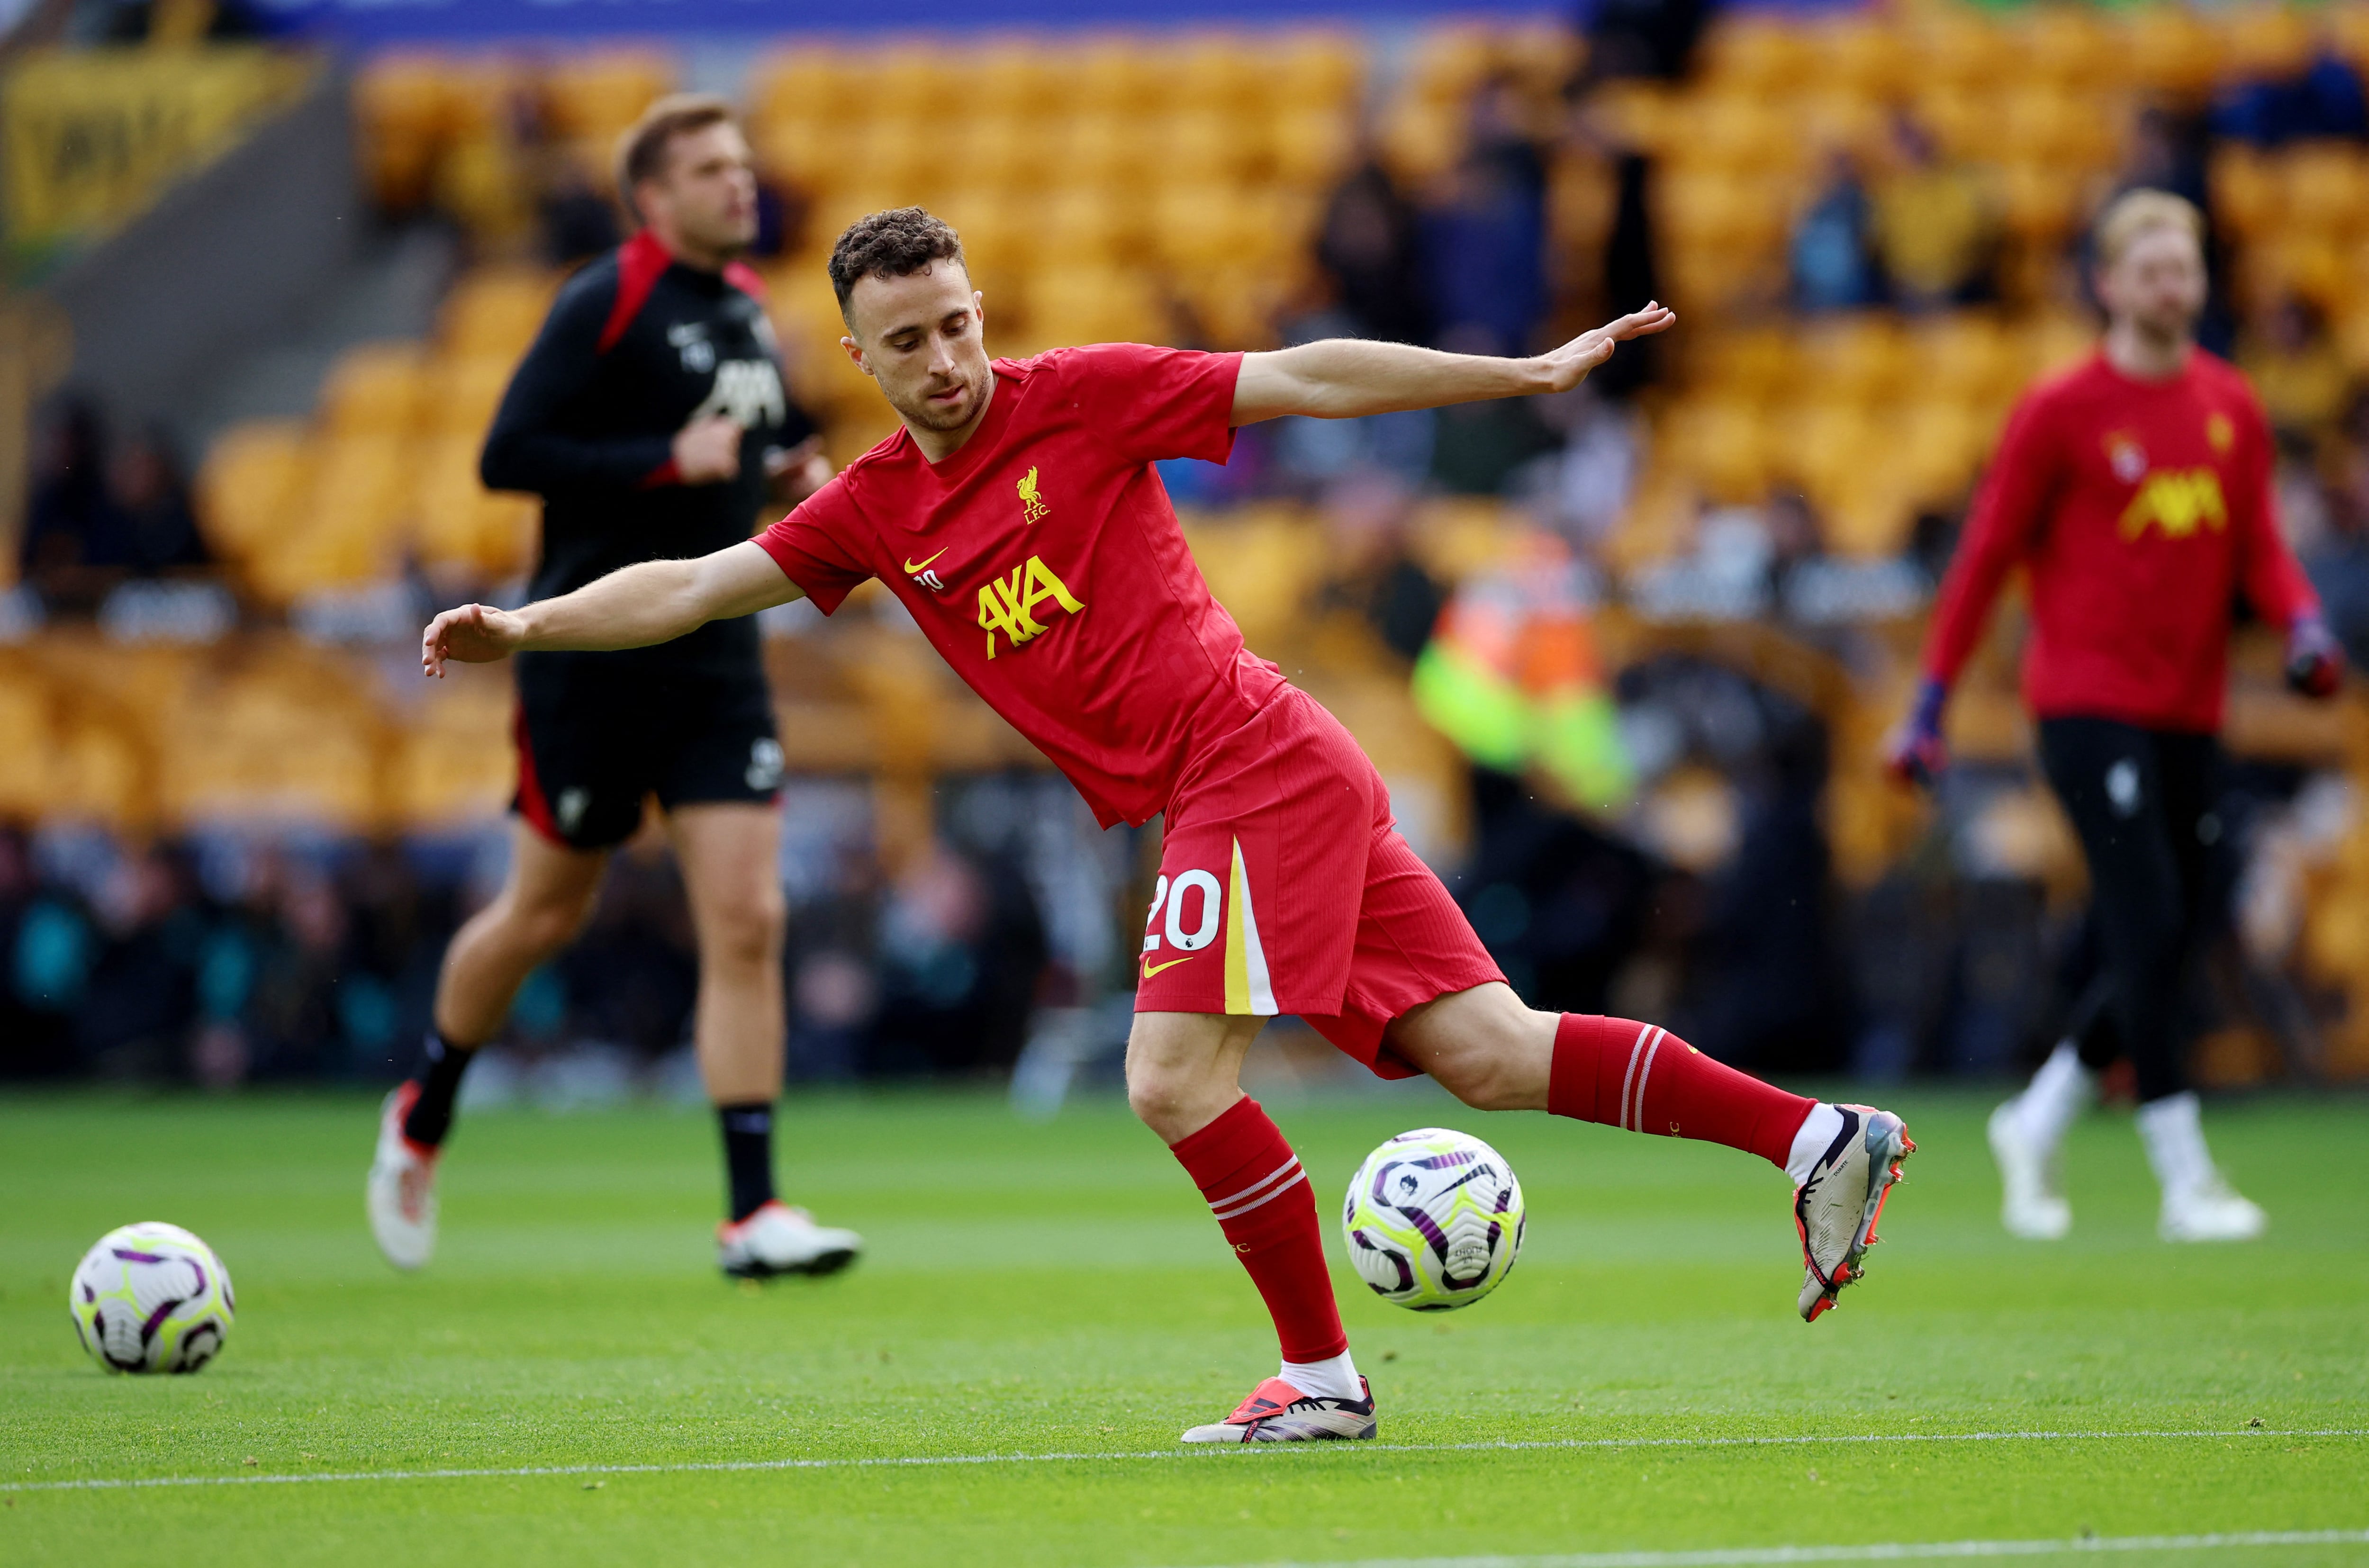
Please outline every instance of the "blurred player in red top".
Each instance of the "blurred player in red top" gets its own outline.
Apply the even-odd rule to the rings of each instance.
[[[2071,1213],[2054,1179],[2057,1143],[2118,1044],[2133,1056],[2141,1103],[2138,1121],[2163,1191],[2159,1230],[2167,1240],[2241,1240],[2261,1231],[2262,1211],[2230,1189],[2211,1162],[2182,1070],[2179,1017],[2187,956],[2203,919],[2206,867],[2221,828],[2214,810],[2231,601],[2237,593],[2288,639],[2288,679],[2296,689],[2322,697],[2335,691],[2341,663],[2311,590],[2278,533],[2272,501],[2272,441],[2259,402],[2236,369],[2194,346],[2192,327],[2207,296],[2201,214],[2180,197],[2139,189],[2113,202],[2098,222],[2096,288],[2111,321],[2098,353],[2030,390],[2012,416],[1933,615],[1916,712],[1892,744],[1899,773],[1930,779],[1942,767],[1941,711],[2011,567],[2027,567],[2031,612],[2022,690],[2037,723],[2041,763],[2082,841],[2108,961],[2112,1026],[2061,1044],[2027,1091],[1994,1114],[1989,1136],[2002,1173],[2006,1228],[2029,1239],[2061,1238]]]
[[[1748,1149],[1789,1171],[1807,1268],[1797,1309],[1814,1319],[1853,1277],[1908,1139],[1896,1116],[1792,1096],[1722,1066],[1647,1024],[1531,1012],[1507,986],[1447,892],[1395,830],[1383,782],[1338,722],[1253,653],[1200,578],[1152,463],[1179,455],[1224,462],[1238,426],[1287,415],[1342,418],[1569,389],[1627,338],[1665,329],[1672,315],[1654,305],[1532,360],[1479,359],[1392,344],[1333,341],[1246,356],[1109,344],[990,362],[957,236],[920,208],[864,218],[841,236],[830,264],[854,362],[876,380],[904,426],[756,541],[694,560],[645,563],[515,613],[472,606],[440,616],[424,635],[424,665],[498,658],[517,649],[639,647],[805,595],[828,613],[865,578],[882,578],[963,679],[1063,770],[1105,824],[1165,816],[1162,866],[1145,929],[1127,1070],[1130,1103],[1196,1183],[1276,1321],[1284,1364],[1228,1418],[1185,1433],[1186,1441],[1265,1441],[1372,1436],[1376,1407],[1341,1329],[1310,1185],[1288,1142],[1237,1080],[1245,1051],[1268,1017],[1294,1013],[1379,1075],[1431,1074],[1472,1106],[1530,1109]]]

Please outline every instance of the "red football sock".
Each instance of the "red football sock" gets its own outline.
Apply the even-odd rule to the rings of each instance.
[[[1564,1014],[1558,1027],[1551,1067],[1548,1104],[1551,1114],[1649,1133],[1713,1141],[1755,1153],[1784,1168],[1793,1138],[1817,1102],[1787,1093],[1718,1062],[1659,1027],[1635,1021],[1594,1015]]]
[[[1305,1173],[1282,1134],[1255,1100],[1246,1096],[1209,1124],[1171,1149],[1207,1200],[1230,1243],[1259,1290],[1276,1326],[1283,1360],[1305,1363],[1338,1356],[1348,1348],[1323,1253],[1317,1210]]]

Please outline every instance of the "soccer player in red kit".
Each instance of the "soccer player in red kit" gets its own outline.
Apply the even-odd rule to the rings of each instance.
[[[1237,426],[1282,416],[1349,417],[1569,389],[1627,338],[1665,329],[1673,316],[1654,305],[1534,360],[1457,356],[1396,344],[1335,341],[1248,356],[1110,344],[990,362],[957,235],[921,208],[863,218],[840,237],[830,264],[854,361],[876,381],[904,425],[756,541],[694,560],[647,563],[513,613],[474,605],[439,616],[423,636],[424,668],[534,648],[639,647],[805,595],[829,613],[864,578],[881,578],[954,669],[1069,777],[1105,825],[1165,815],[1162,862],[1145,934],[1127,1070],[1130,1105],[1165,1140],[1204,1196],[1276,1321],[1284,1365],[1225,1420],[1186,1432],[1186,1441],[1265,1441],[1372,1436],[1376,1408],[1342,1332],[1310,1187],[1288,1142],[1237,1080],[1245,1051],[1268,1017],[1295,1013],[1381,1076],[1427,1072],[1478,1108],[1529,1109],[1745,1149],[1789,1171],[1807,1268],[1798,1310],[1814,1319],[1857,1274],[1883,1198],[1911,1146],[1896,1116],[1793,1096],[1724,1067],[1649,1024],[1530,1011],[1512,992],[1444,888],[1397,834],[1381,779],[1339,723],[1254,655],[1201,579],[1152,464],[1174,456],[1225,461]]]
[[[2110,322],[2099,351],[2029,391],[2011,417],[1932,618],[1917,710],[1891,744],[1895,770],[1929,778],[1942,765],[1941,711],[2011,567],[2028,568],[2031,618],[2021,683],[2037,727],[2041,761],[2083,845],[2112,990],[2112,1030],[2060,1045],[2024,1093],[1995,1113],[1988,1134],[2003,1176],[2005,1228],[2028,1239],[2061,1238],[2072,1216],[2054,1177],[2057,1145],[2118,1039],[2136,1069],[2140,1130],[2161,1186],[2160,1235],[2173,1241],[2244,1240],[2262,1230],[2264,1215],[2220,1177],[2200,1132],[2197,1100],[2183,1078],[2179,1017],[2187,957],[2203,916],[2208,864],[2222,827],[2214,812],[2231,601],[2237,592],[2288,639],[2288,681],[2299,690],[2324,697],[2337,687],[2341,661],[2310,589],[2278,533],[2272,501],[2272,441],[2260,405],[2236,369],[2194,346],[2193,325],[2207,297],[2201,214],[2180,197],[2138,189],[2114,201],[2098,222],[2096,288]]]

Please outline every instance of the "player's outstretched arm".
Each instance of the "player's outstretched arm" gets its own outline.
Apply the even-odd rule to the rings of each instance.
[[[1676,322],[1675,313],[1656,302],[1537,357],[1509,358],[1453,354],[1409,345],[1355,339],[1329,339],[1281,350],[1245,354],[1237,383],[1230,423],[1239,426],[1289,415],[1338,418],[1442,406],[1455,404],[1568,391],[1611,356],[1619,343],[1664,331]]]
[[[804,596],[763,550],[750,541],[691,560],[652,560],[623,567],[567,594],[509,611],[472,603],[440,613],[423,634],[423,673],[441,677],[445,661],[490,662],[520,651],[602,651],[644,647],[672,640],[713,620],[737,618]]]

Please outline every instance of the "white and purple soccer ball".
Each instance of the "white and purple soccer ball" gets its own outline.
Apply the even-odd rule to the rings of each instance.
[[[235,1308],[231,1281],[219,1258],[202,1240],[181,1227],[150,1220],[122,1227],[103,1237],[82,1260],[70,1284],[70,1310],[81,1343],[97,1362],[112,1372],[197,1372],[218,1354],[232,1327]]]
[[[1362,1278],[1384,1299],[1417,1310],[1448,1310],[1478,1301],[1500,1284],[1516,1261],[1524,1234],[1525,1212],[1521,1188],[1509,1164],[1486,1142],[1457,1131],[1427,1127],[1403,1133],[1383,1143],[1368,1157],[1350,1184],[1342,1223],[1351,1261]]]

